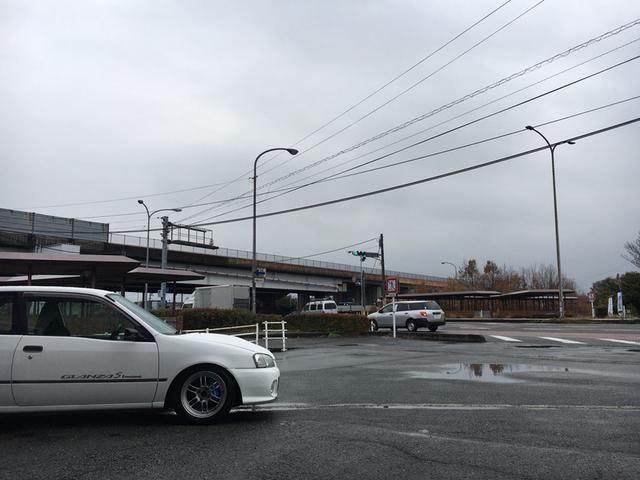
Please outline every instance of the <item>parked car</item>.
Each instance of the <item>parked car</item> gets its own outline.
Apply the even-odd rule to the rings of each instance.
[[[426,300],[428,301],[401,301],[387,304],[382,308],[376,312],[369,314],[368,318],[370,322],[371,329],[375,332],[379,328],[393,328],[393,308],[395,304],[396,328],[405,328],[409,331],[413,332],[422,327],[428,328],[431,332],[435,332],[438,327],[445,324],[445,314],[441,307],[434,301]]]
[[[336,302],[332,300],[320,300],[318,301],[313,301],[306,303],[301,312],[303,314],[337,314],[338,310]]]
[[[147,408],[172,409],[187,422],[199,424],[210,423],[225,415],[235,405],[271,402],[277,398],[280,372],[271,353],[266,349],[233,336],[202,333],[183,334],[121,295],[100,290],[62,287],[0,287],[0,413],[44,411]]]

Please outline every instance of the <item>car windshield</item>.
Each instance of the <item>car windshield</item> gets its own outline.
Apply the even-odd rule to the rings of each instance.
[[[144,321],[148,325],[158,332],[162,334],[172,335],[177,333],[176,329],[133,302],[118,294],[108,294],[107,297],[117,303],[123,306],[134,313]]]

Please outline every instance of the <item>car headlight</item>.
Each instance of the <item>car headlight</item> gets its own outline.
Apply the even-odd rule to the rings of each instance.
[[[260,353],[257,353],[253,356],[256,368],[267,368],[275,366],[275,361],[273,357],[269,355]]]

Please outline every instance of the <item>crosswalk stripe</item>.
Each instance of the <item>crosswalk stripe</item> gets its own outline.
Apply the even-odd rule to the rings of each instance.
[[[571,340],[558,338],[552,337],[538,337],[540,338],[557,342],[569,344],[584,344],[584,342],[582,342]]]
[[[490,335],[491,337],[508,342],[520,342],[522,341],[511,337],[496,335]]]
[[[627,340],[612,339],[606,338],[601,338],[598,340],[600,340],[619,343],[633,345],[640,345],[640,342],[631,341]]]

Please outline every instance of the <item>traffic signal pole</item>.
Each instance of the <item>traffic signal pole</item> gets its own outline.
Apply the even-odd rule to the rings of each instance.
[[[366,260],[366,256],[360,256],[361,274],[360,284],[361,302],[362,310],[363,314],[366,314],[365,301],[365,289],[364,266],[364,261]]]
[[[384,252],[384,240],[382,232],[379,238],[379,244],[381,259],[381,263],[382,285],[382,290],[383,304],[385,303],[386,295],[386,277],[385,273]]]
[[[361,290],[361,303],[363,310],[363,314],[366,313],[365,308],[365,286],[364,265],[364,261],[368,258],[380,258],[380,254],[376,252],[369,252],[363,251],[356,250],[352,251],[348,251],[349,254],[360,257],[361,273],[361,278],[360,282]]]

